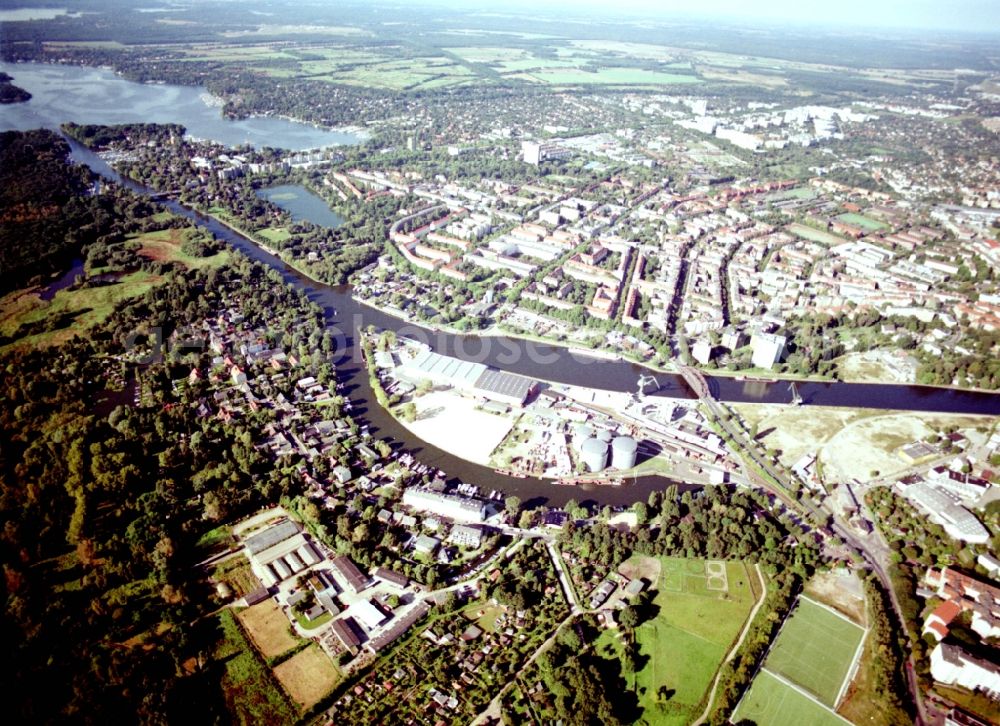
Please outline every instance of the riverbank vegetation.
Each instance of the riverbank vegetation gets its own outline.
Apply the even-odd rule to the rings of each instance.
[[[383,247],[386,225],[402,206],[413,201],[409,197],[379,196],[360,204],[337,203],[336,210],[346,221],[338,227],[325,227],[305,220],[293,221],[289,213],[257,193],[260,188],[297,181],[316,191],[324,190],[323,176],[293,169],[281,151],[241,148],[238,153],[217,144],[185,138],[177,125],[129,124],[114,126],[64,126],[64,130],[89,148],[110,150],[117,172],[176,198],[184,205],[215,217],[256,240],[311,277],[330,284],[343,284],[353,272],[375,261]]]

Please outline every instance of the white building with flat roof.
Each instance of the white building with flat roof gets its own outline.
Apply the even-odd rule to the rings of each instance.
[[[457,522],[464,522],[481,523],[487,518],[486,503],[479,499],[435,492],[429,490],[417,488],[409,488],[404,491],[403,498],[403,504],[414,509],[433,513]]]
[[[552,159],[562,159],[567,158],[571,155],[571,151],[554,143],[545,143],[527,140],[522,142],[522,150],[524,162],[528,164],[537,165],[545,161]]]
[[[940,643],[931,651],[931,673],[935,681],[947,685],[957,685],[973,691],[980,691],[993,698],[1000,697],[1000,665],[971,655],[957,646]]]
[[[776,335],[767,333],[757,333],[751,338],[752,354],[752,365],[758,368],[771,369],[775,363],[779,362],[784,354],[787,340],[785,336]]]
[[[386,614],[369,600],[360,600],[352,605],[347,612],[357,622],[369,633],[375,630],[390,618]]]
[[[930,482],[920,481],[905,487],[902,491],[904,496],[929,515],[930,519],[942,526],[948,535],[960,541],[981,544],[989,540],[990,534],[972,512],[958,504],[953,498]]]

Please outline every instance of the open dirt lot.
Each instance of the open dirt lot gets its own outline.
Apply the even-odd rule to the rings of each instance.
[[[805,591],[809,597],[840,612],[862,626],[866,625],[865,601],[862,584],[856,575],[845,570],[819,573],[813,577],[806,586]]]
[[[661,564],[659,559],[652,557],[637,555],[630,558],[619,566],[618,570],[620,574],[630,579],[642,578],[650,583],[657,583],[659,579],[661,568]]]
[[[853,353],[843,356],[837,361],[840,377],[845,381],[895,383],[916,383],[917,362],[905,353],[881,350],[872,350],[861,353]]]
[[[513,424],[512,418],[476,410],[477,403],[471,399],[465,398],[452,391],[437,390],[414,399],[417,410],[417,419],[412,422],[400,422],[422,440],[474,463],[488,465],[491,453],[506,436]]]
[[[756,424],[759,437],[766,447],[778,450],[780,459],[787,467],[792,465],[805,453],[817,453],[824,483],[835,483],[854,479],[865,480],[871,478],[873,470],[885,477],[910,467],[896,452],[904,444],[925,438],[949,425],[965,429],[988,425],[989,419],[985,417],[884,411],[810,406],[796,407],[761,404],[733,404],[734,408],[750,426]]]
[[[312,645],[274,668],[274,673],[283,687],[296,702],[304,709],[311,707],[334,688],[341,678],[339,671],[327,655],[317,645]]]
[[[237,616],[258,649],[265,658],[275,657],[287,651],[297,645],[299,641],[292,635],[290,622],[273,600],[269,599],[240,612]]]

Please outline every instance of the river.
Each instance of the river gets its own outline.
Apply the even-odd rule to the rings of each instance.
[[[401,443],[423,462],[488,491],[494,489],[517,495],[525,502],[561,504],[571,499],[621,506],[646,499],[651,491],[662,488],[669,482],[661,477],[647,477],[628,482],[624,487],[561,487],[540,479],[517,479],[497,474],[492,469],[467,462],[417,439],[375,403],[366,371],[355,346],[358,329],[371,324],[424,340],[440,352],[480,361],[534,378],[618,391],[634,391],[639,374],[650,371],[630,362],[598,359],[550,345],[502,337],[485,338],[435,333],[409,324],[353,300],[350,286],[328,286],[310,279],[233,230],[178,203],[167,200],[166,207],[202,226],[251,258],[279,270],[285,281],[305,291],[311,300],[322,306],[332,327],[337,331],[336,360],[339,378],[347,384],[347,391],[355,407],[353,413],[370,426],[372,433]],[[900,385],[801,382],[797,385],[805,404],[996,415],[1000,414],[1000,394]],[[735,402],[787,402],[791,395],[787,382],[768,383],[717,377],[708,379],[712,392],[721,400]],[[74,158],[104,176],[148,195],[154,191],[120,176],[99,157],[71,140]],[[680,376],[655,373],[661,388],[652,395],[686,398],[694,396]]]
[[[525,502],[546,499],[558,504],[572,498],[617,505],[645,499],[650,491],[664,486],[666,480],[652,476],[621,487],[577,488],[556,486],[541,480],[509,478],[458,458],[418,440],[374,402],[366,372],[355,351],[356,330],[369,324],[425,339],[436,351],[482,362],[534,378],[616,391],[634,391],[639,374],[651,372],[630,362],[596,358],[551,345],[502,337],[461,336],[435,333],[411,325],[352,300],[350,286],[330,287],[309,279],[225,225],[169,200],[165,206],[203,227],[253,259],[277,269],[287,282],[305,291],[312,300],[323,307],[331,326],[338,330],[337,368],[355,406],[354,413],[369,424],[372,433],[399,442],[419,455],[422,461],[487,490],[496,489],[519,495]],[[30,102],[2,108],[0,128],[56,128],[65,121],[108,124],[135,120],[183,123],[192,134],[226,143],[243,143],[252,130],[253,140],[287,148],[309,148],[337,142],[337,133],[279,119],[250,119],[241,123],[223,119],[215,108],[206,105],[198,88],[131,83],[103,70],[39,64],[0,64],[0,70],[15,76],[15,82],[36,95]],[[1000,415],[1000,395],[917,386],[810,382],[797,384],[805,404]],[[778,403],[792,399],[787,382],[772,384],[718,377],[709,379],[713,395],[724,401]],[[146,195],[153,190],[122,178],[98,156],[71,141],[74,157],[100,174]],[[660,388],[649,395],[690,398],[694,395],[679,376],[655,373]],[[357,139],[340,136],[347,144]]]

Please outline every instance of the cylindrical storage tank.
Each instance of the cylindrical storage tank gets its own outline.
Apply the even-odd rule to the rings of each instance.
[[[576,452],[581,453],[584,442],[593,436],[593,429],[589,426],[580,422],[573,427],[573,442]]]
[[[611,432],[607,430],[600,430],[596,435],[597,438],[606,443],[611,443],[613,436]]]
[[[637,452],[637,441],[631,437],[621,436],[615,438],[612,443],[612,461],[611,466],[616,469],[621,470],[631,469],[636,466]]]
[[[608,444],[597,438],[591,438],[584,441],[581,451],[581,459],[590,472],[596,472],[602,471],[606,468],[607,462],[607,454]]]

